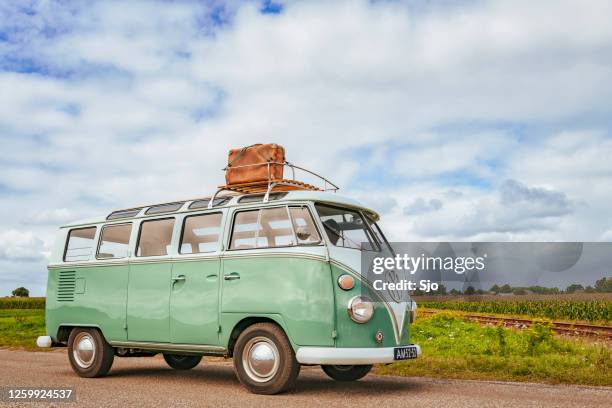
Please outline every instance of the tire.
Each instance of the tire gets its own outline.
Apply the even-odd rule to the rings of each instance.
[[[333,379],[337,381],[346,382],[359,380],[368,374],[372,368],[372,365],[322,365],[321,367],[326,374]]]
[[[68,344],[68,357],[71,365],[76,374],[82,377],[89,378],[105,376],[111,368],[114,358],[114,348],[108,344],[99,330],[94,328],[74,328],[69,335]]]
[[[176,370],[187,370],[191,369],[195,367],[199,364],[202,359],[202,356],[183,355],[171,354],[163,354],[164,359],[168,365],[172,368]]]
[[[299,373],[300,366],[295,357],[294,352],[288,339],[284,332],[279,326],[269,323],[257,323],[244,330],[240,335],[235,345],[233,355],[234,367],[239,381],[251,392],[257,394],[271,395],[286,391],[293,387]]]

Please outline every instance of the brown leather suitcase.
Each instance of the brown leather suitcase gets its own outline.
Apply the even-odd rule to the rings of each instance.
[[[282,146],[275,144],[256,144],[242,148],[230,150],[228,157],[228,165],[226,169],[226,184],[231,185],[272,180],[281,180],[283,177],[283,164],[285,160],[285,152]]]

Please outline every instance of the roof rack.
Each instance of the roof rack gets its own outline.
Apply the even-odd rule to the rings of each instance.
[[[223,191],[231,191],[246,194],[261,193],[265,192],[263,200],[264,204],[269,201],[270,192],[303,190],[312,191],[331,191],[336,192],[339,188],[338,186],[326,178],[314,172],[291,163],[287,161],[281,162],[267,162],[268,174],[268,179],[266,180],[236,184],[231,184],[219,186],[217,191],[213,194],[208,208],[212,208],[211,205],[218,194]],[[272,165],[281,165],[291,168],[292,179],[273,179],[270,170]],[[296,180],[296,169],[314,176],[324,184],[320,187],[307,183]],[[253,164],[238,166],[234,166],[234,168],[257,166],[263,165],[262,164]]]

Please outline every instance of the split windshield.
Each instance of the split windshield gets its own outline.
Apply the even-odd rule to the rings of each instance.
[[[366,218],[358,211],[351,209],[331,206],[320,204],[315,204],[316,208],[325,230],[325,232],[332,244],[340,247],[351,248],[360,250],[379,251],[381,247],[387,247],[388,245],[381,231],[372,219]]]

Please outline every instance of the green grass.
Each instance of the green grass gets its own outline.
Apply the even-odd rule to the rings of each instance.
[[[45,324],[44,309],[0,309],[0,347],[36,349],[36,338],[41,335],[45,335]]]
[[[458,315],[448,312],[444,312],[429,318],[421,318],[412,327],[412,341],[422,346],[423,356],[417,360],[406,362],[400,362],[378,367],[377,372],[381,374],[473,379],[524,381],[612,386],[612,353],[609,344],[600,344],[579,340],[564,339],[554,336],[549,326],[542,324],[535,325],[532,329],[520,331],[498,327],[489,327],[465,321]]]
[[[418,305],[428,308],[438,309],[457,310],[465,312],[490,313],[498,314],[517,315],[552,319],[557,320],[570,320],[609,324],[612,319],[612,301],[606,300],[587,300],[581,301],[567,300],[560,297],[547,300],[501,300],[464,301],[458,300],[436,301],[423,301]]]

